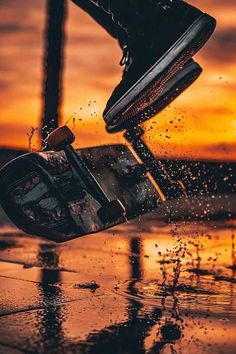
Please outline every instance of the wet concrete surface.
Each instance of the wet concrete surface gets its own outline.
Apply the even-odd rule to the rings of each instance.
[[[59,245],[26,235],[9,223],[1,211],[0,244],[0,353],[75,353],[114,354],[199,353],[223,353],[234,354],[236,346],[235,327],[236,320],[235,275],[236,264],[235,255],[235,220],[221,221],[195,221],[167,223],[156,219],[154,215],[133,221],[98,234],[78,239]]]

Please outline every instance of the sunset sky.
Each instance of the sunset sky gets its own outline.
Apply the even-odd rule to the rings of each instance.
[[[236,0],[193,0],[190,2],[215,17],[218,23],[216,33],[194,59],[205,69],[197,83],[195,83],[163,112],[144,124],[146,128],[146,138],[155,153],[161,156],[229,160],[236,160]],[[0,147],[8,147],[29,148],[27,135],[32,127],[38,128],[41,114],[41,105],[43,54],[46,0],[0,0],[1,17],[0,22],[1,39],[0,86]],[[62,123],[70,120],[68,125],[73,127],[72,117],[75,117],[75,133],[77,137],[76,147],[92,146],[100,144],[124,142],[122,134],[110,134],[106,133],[102,117],[102,111],[114,87],[120,80],[122,69],[118,65],[121,55],[118,45],[110,36],[85,13],[69,1],[66,28],[65,60],[63,80],[63,90]],[[39,146],[35,135],[34,148]],[[166,132],[168,128],[168,139]]]

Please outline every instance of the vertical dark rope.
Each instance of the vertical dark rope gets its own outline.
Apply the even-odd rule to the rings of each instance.
[[[44,143],[47,136],[50,132],[58,126],[60,120],[62,96],[62,82],[63,60],[63,53],[65,38],[64,28],[66,15],[66,0],[47,0],[47,12],[45,36],[45,52],[44,63],[43,92],[42,96],[43,101],[42,116],[41,131],[42,147],[47,148]]]

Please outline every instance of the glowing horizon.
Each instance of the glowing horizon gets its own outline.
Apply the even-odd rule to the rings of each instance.
[[[194,59],[204,68],[203,73],[197,82],[160,114],[144,124],[147,129],[146,139],[157,155],[192,159],[194,158],[223,160],[236,160],[236,102],[235,98],[236,76],[236,65],[234,60],[236,44],[235,10],[236,4],[231,0],[227,0],[223,4],[210,0],[203,3],[199,0],[191,2],[213,16],[218,20],[217,30],[212,38]],[[62,124],[69,120],[69,126],[74,127],[71,117],[75,116],[75,133],[77,137],[76,147],[81,147],[124,142],[122,134],[107,134],[102,118],[102,111],[115,85],[120,81],[121,69],[118,65],[121,53],[116,42],[86,14],[69,2],[66,29],[67,37],[65,49],[65,64],[63,86]],[[39,127],[41,108],[41,99],[43,44],[43,36],[45,17],[45,2],[28,2],[24,0],[21,3],[6,1],[0,5],[2,11],[1,32],[2,63],[1,68],[0,147],[28,148],[28,135],[32,127]],[[39,148],[38,140],[33,139],[34,148]],[[27,16],[22,17],[19,7],[24,10]]]

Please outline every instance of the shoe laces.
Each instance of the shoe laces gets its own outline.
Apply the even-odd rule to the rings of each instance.
[[[119,66],[123,66],[128,64],[130,60],[130,52],[127,44],[126,44],[124,45],[123,45],[122,49],[123,51],[123,55],[121,59],[119,64],[121,65]]]
[[[129,47],[128,44],[124,44],[122,47],[123,53],[123,55],[120,61],[120,66],[125,66],[125,68],[123,72],[123,76],[124,75],[127,73],[131,66],[133,62],[133,60],[131,52]]]
[[[167,11],[175,4],[176,0],[161,0],[157,2],[157,5],[163,9],[161,10]]]

